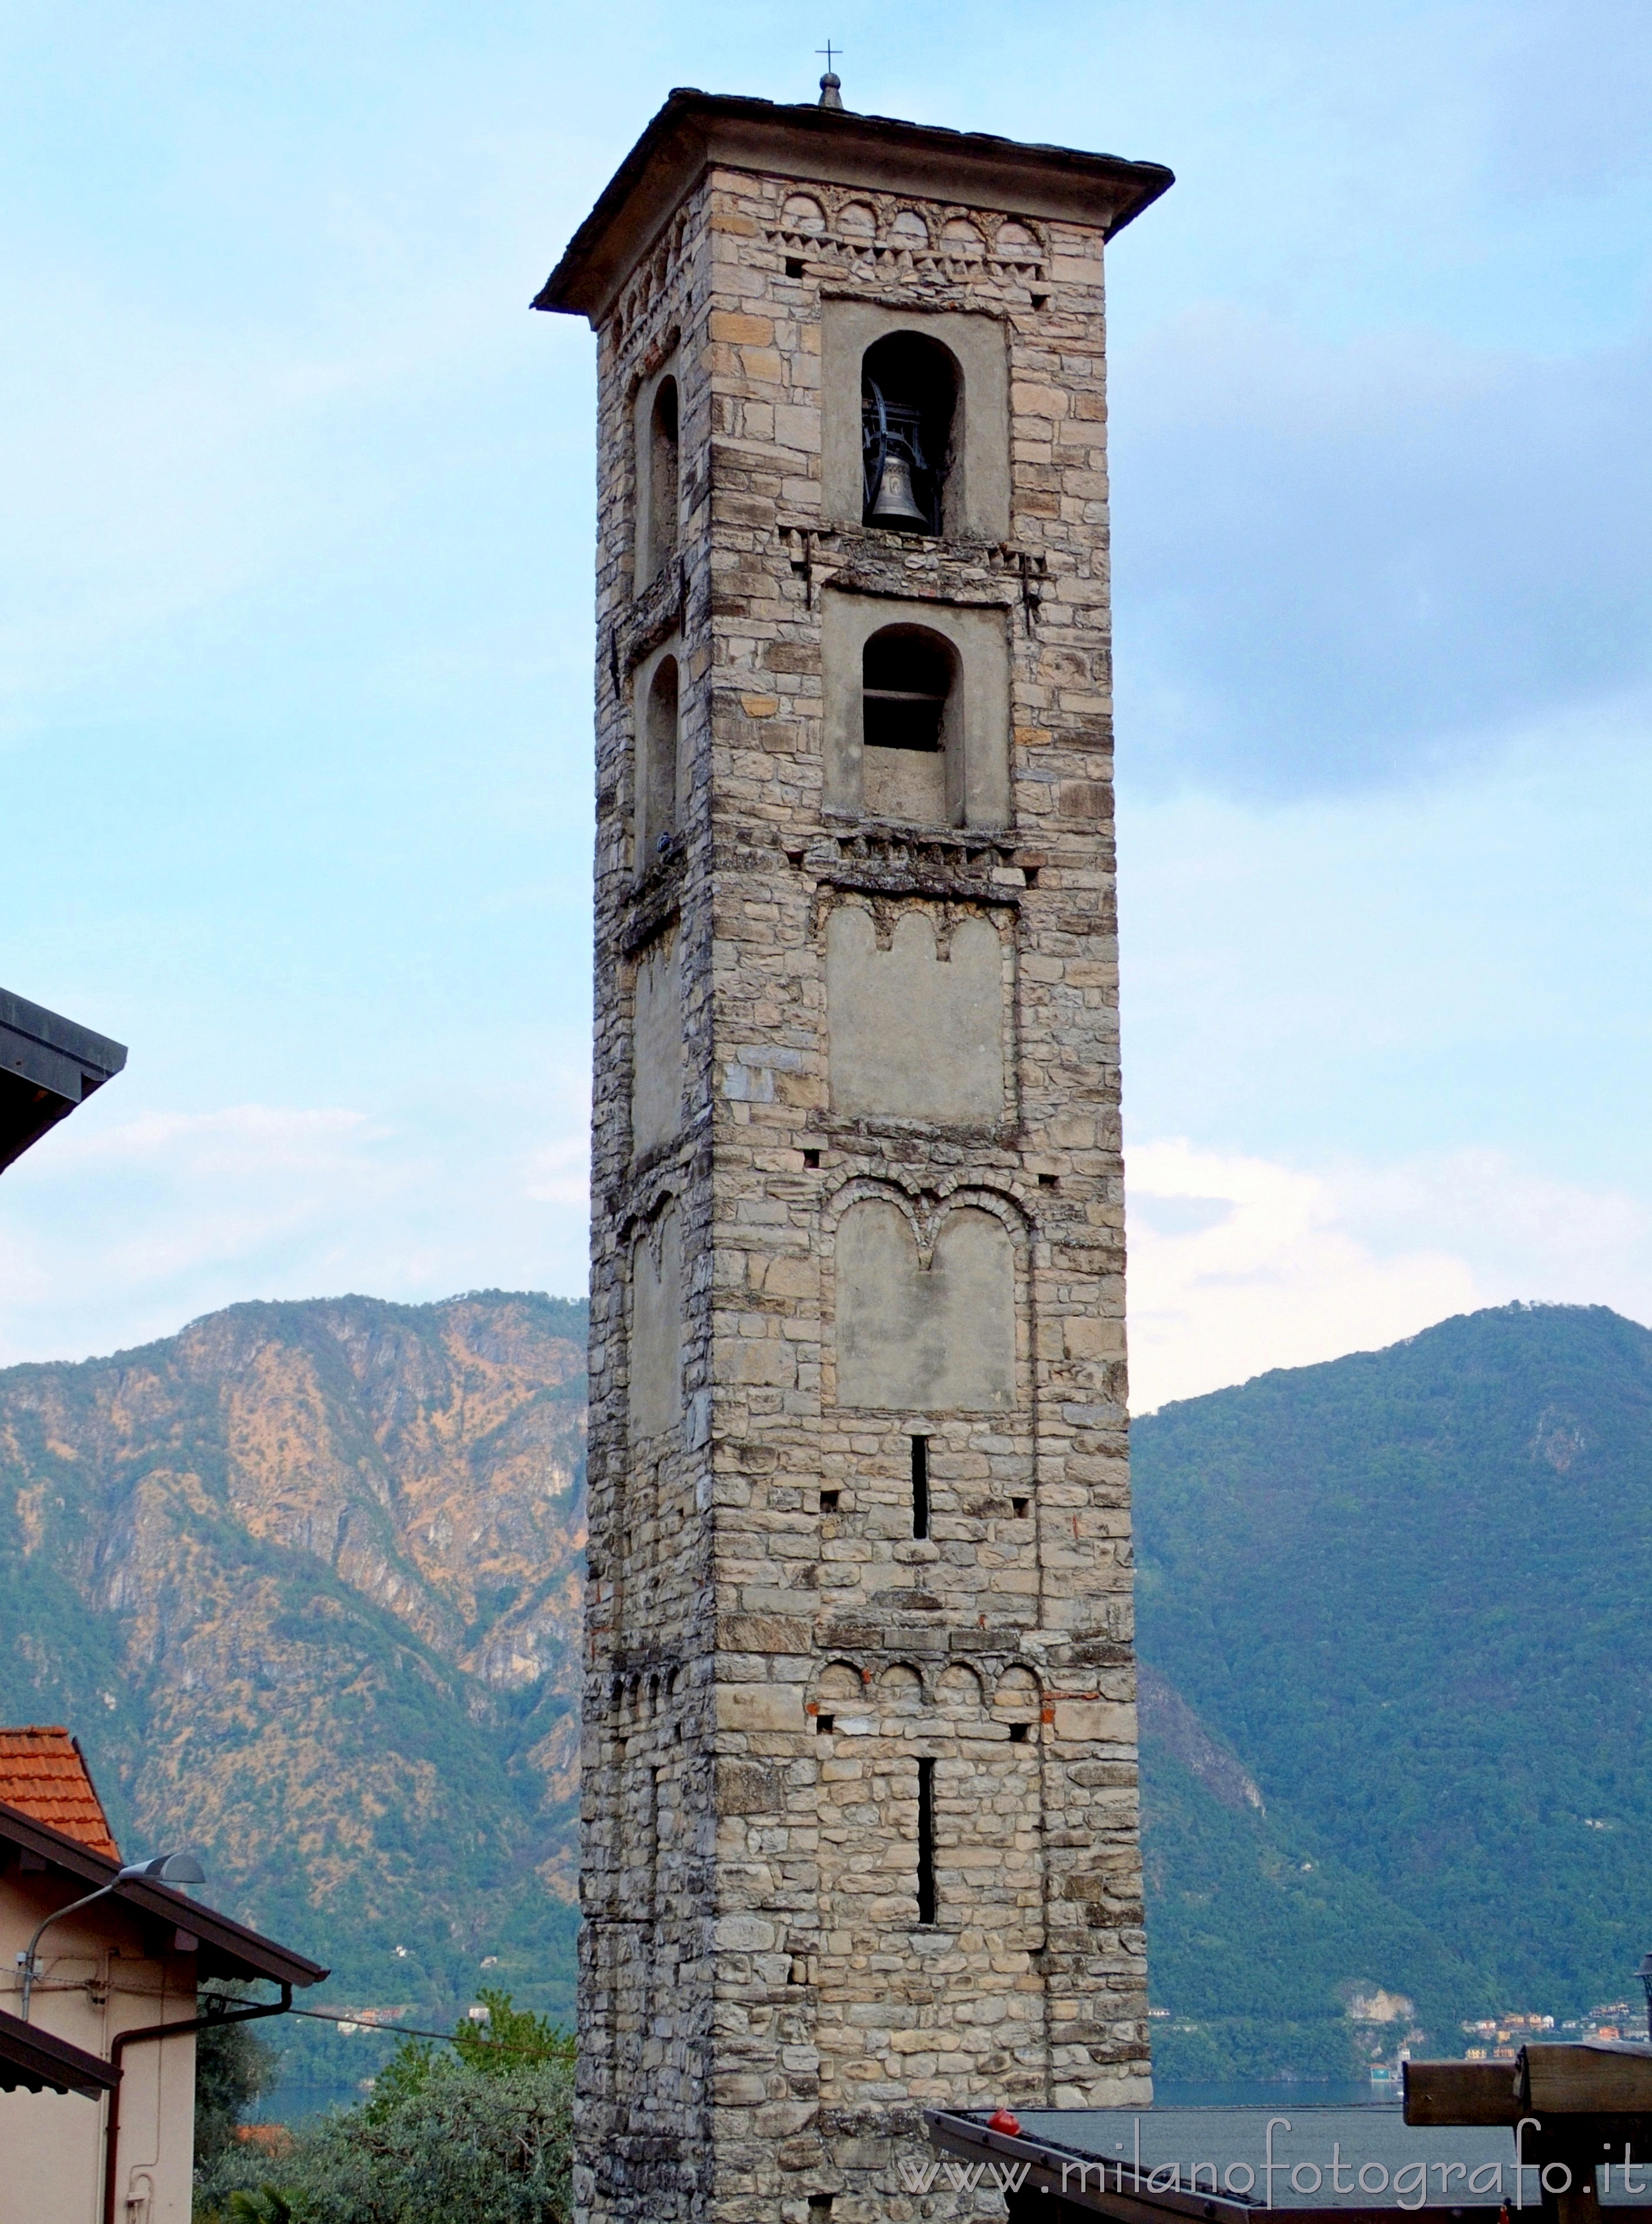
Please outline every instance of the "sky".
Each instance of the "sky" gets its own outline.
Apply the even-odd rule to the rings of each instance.
[[[1626,0],[1346,7],[1205,0],[835,4],[817,23],[770,7],[263,1],[0,3],[0,982],[131,1046],[129,1067],[0,1185],[0,1362],[134,1346],[231,1301],[362,1291],[414,1302],[472,1287],[583,1288],[589,1025],[593,338],[526,306],[572,229],[672,85],[810,99],[829,33],[851,107],[1168,162],[1179,181],[1111,250],[1109,270],[1132,1361],[1136,1409],[1408,1335],[1448,1313],[1515,1298],[1603,1303],[1652,1324],[1652,11]]]

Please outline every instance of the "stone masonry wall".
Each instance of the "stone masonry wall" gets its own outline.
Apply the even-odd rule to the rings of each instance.
[[[591,1379],[591,1575],[584,1752],[581,2208],[601,2220],[899,2220],[938,2208],[902,2189],[898,2160],[921,2149],[924,2105],[1139,2102],[1148,2093],[1132,1652],[1100,232],[952,204],[713,169],[686,202],[601,332],[596,1041]],[[1009,538],[911,541],[827,516],[823,507],[822,304],[829,297],[988,317],[1008,350]],[[1011,823],[899,828],[827,810],[823,745],[828,691],[859,681],[822,668],[823,604],[843,595],[985,613],[1008,645]],[[1000,1104],[979,1087],[955,1122],[866,1110],[877,1059],[857,1009],[853,1113],[832,1106],[828,921],[842,903],[871,913],[879,951],[920,910],[941,965],[961,922],[983,921],[1000,940],[1003,1012],[949,1019],[983,1058],[1008,1048]],[[674,354],[680,388],[682,521],[677,557],[636,597],[633,395]],[[684,808],[662,852],[635,857],[634,674],[680,634]],[[633,996],[646,970],[651,1055],[663,1040],[658,981],[680,983],[681,1125],[633,1153]],[[918,1759],[934,1763],[936,1921],[917,1919]],[[921,996],[891,1033],[892,1103],[922,1096]],[[911,1533],[912,1437],[927,1442],[930,1533]],[[657,1324],[665,1287],[680,1308],[680,1352]],[[999,1304],[1012,1308],[996,1371],[984,1358]],[[853,1332],[893,1307],[861,1358]]]

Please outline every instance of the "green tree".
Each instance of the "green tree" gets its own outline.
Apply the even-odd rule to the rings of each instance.
[[[230,2194],[227,2208],[223,2212],[229,2224],[291,2224],[292,2210],[285,2198],[272,2188],[266,2187],[250,2190],[236,2190]]]
[[[428,2060],[418,2082],[402,2084],[394,2108],[355,2110],[332,2118],[269,2174],[289,2206],[292,2224],[425,2224],[438,2216],[446,2224],[565,2224],[571,2215],[572,2068],[564,2059],[478,2069],[448,2054]]]
[[[195,2164],[198,2173],[212,2170],[237,2143],[236,2135],[251,2103],[274,2086],[280,2076],[280,2055],[249,2025],[230,2023],[202,2031],[197,2037],[195,2097]],[[216,1992],[244,1998],[247,1985],[224,1982],[215,1987]]]
[[[511,1993],[484,1988],[477,1995],[479,2003],[489,2011],[485,2025],[466,2018],[456,2028],[453,2043],[461,2059],[474,2068],[496,2072],[535,2063],[574,2062],[577,2044],[574,2036],[537,2012],[514,2010]]]
[[[512,2009],[509,1994],[483,1995],[490,2015],[486,2027],[462,2022],[450,2045],[405,2039],[378,2080],[370,2100],[294,2137],[287,2151],[271,2156],[234,2142],[198,2181],[195,2224],[565,2224],[571,2212],[573,2041],[542,2018]]]
[[[553,2063],[573,2064],[577,2044],[575,2038],[541,2015],[513,2008],[511,1993],[484,1988],[477,1998],[489,2012],[485,2025],[464,2017],[457,2024],[451,2041],[460,2061],[483,2075],[502,2075],[513,2069]],[[425,2090],[435,2063],[442,2059],[441,2043],[406,2038],[376,2079],[372,2096],[361,2111],[364,2122],[375,2126],[392,2120]]]

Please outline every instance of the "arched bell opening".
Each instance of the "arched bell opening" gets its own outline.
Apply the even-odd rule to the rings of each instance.
[[[677,549],[678,540],[679,475],[679,406],[677,380],[669,375],[659,380],[640,424],[641,515],[638,589],[647,585]]]
[[[865,524],[884,529],[938,535],[947,528],[948,487],[961,391],[957,367],[947,348],[913,332],[891,333],[867,350],[862,360],[861,390]]]
[[[895,625],[870,635],[862,652],[862,794],[864,812],[869,817],[921,826],[953,824],[962,788],[962,736],[959,730],[957,657],[952,644],[938,634],[917,625]]]
[[[676,658],[667,654],[656,664],[648,683],[641,726],[638,869],[643,872],[666,845],[676,828],[679,719],[679,672]]]

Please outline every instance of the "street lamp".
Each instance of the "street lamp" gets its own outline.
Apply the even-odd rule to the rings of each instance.
[[[173,1853],[122,1867],[109,1884],[47,1916],[34,1931],[27,1948],[16,1955],[16,1964],[23,1972],[21,2020],[28,2021],[31,1995],[37,1968],[35,1950],[42,1933],[51,1924],[108,1895],[123,1884],[141,1880],[176,1885],[194,1885],[205,1882],[205,1872],[197,1858],[186,1853]]]
[[[1652,2040],[1652,1953],[1649,1953],[1643,1959],[1637,1968],[1636,1974],[1642,1984],[1647,1998],[1649,2040]]]

